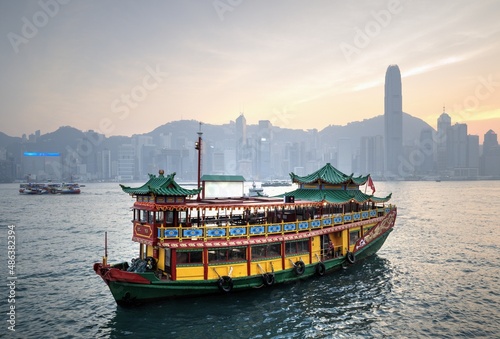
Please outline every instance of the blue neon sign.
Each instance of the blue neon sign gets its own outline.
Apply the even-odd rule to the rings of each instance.
[[[60,156],[60,153],[56,152],[24,152],[24,156],[32,156],[39,157],[43,156],[50,157],[55,157]]]

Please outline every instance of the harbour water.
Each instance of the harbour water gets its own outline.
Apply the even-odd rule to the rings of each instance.
[[[500,189],[500,181],[444,181],[440,182],[375,182],[378,197],[393,192],[392,203],[398,204],[398,217],[395,228],[377,255],[345,270],[309,280],[285,285],[199,299],[174,300],[135,308],[124,308],[117,306],[104,283],[92,270],[93,263],[100,261],[104,252],[104,232],[108,231],[108,254],[110,263],[127,260],[137,256],[138,246],[131,241],[131,197],[122,192],[117,183],[87,184],[80,195],[22,196],[16,184],[0,184],[0,288],[1,322],[0,337],[11,338],[271,338],[420,338],[425,337],[448,338],[498,338],[500,333],[500,225],[498,220]],[[8,252],[9,229],[15,231],[15,271],[9,271]],[[9,331],[10,307],[15,305],[15,331]],[[279,189],[290,190],[294,188],[266,188],[266,193],[274,194]],[[15,286],[12,294],[12,279]]]

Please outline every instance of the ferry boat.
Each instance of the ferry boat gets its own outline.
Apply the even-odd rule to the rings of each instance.
[[[107,238],[102,262],[96,262],[92,269],[105,281],[118,305],[128,305],[176,297],[198,296],[219,293],[223,294],[255,288],[271,288],[275,285],[326,274],[354,264],[378,251],[394,227],[397,214],[397,207],[388,203],[392,193],[384,197],[376,197],[359,189],[363,185],[373,185],[370,176],[346,175],[328,163],[308,176],[289,175],[297,188],[276,197],[207,197],[202,196],[202,186],[192,189],[183,188],[175,180],[175,173],[166,175],[160,170],[158,175],[150,175],[147,183],[138,187],[121,186],[123,191],[136,199],[132,207],[132,240],[138,244],[137,259],[108,265]]]
[[[292,186],[292,182],[291,182],[284,180],[269,180],[271,181],[266,181],[261,184],[262,187],[270,187],[287,186]]]
[[[80,185],[77,183],[54,183],[50,182],[48,183],[21,183],[19,189],[19,193],[25,195],[55,194],[80,194],[81,192]]]

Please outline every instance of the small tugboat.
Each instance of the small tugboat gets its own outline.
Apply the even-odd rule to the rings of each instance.
[[[235,197],[203,198],[199,172],[197,189],[184,189],[175,180],[175,173],[166,176],[161,169],[158,175],[152,175],[144,185],[137,187],[121,186],[122,190],[135,198],[132,210],[133,241],[139,244],[137,257],[130,262],[108,264],[106,237],[104,259],[94,264],[93,270],[105,281],[118,305],[128,305],[170,298],[234,292],[261,287],[270,288],[274,285],[325,274],[353,264],[377,252],[393,229],[397,213],[396,207],[387,203],[392,196],[379,197],[361,192],[359,187],[366,184],[374,189],[370,176],[347,175],[328,164],[308,176],[290,175],[292,182],[298,185],[296,189],[276,197]],[[201,149],[201,137],[196,147]]]

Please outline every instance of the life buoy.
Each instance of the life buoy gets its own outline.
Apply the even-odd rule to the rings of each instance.
[[[303,261],[299,260],[294,265],[294,270],[295,274],[299,276],[303,274],[305,271],[305,263]]]
[[[146,268],[149,270],[155,270],[156,268],[156,261],[152,256],[151,258],[150,256],[145,258],[146,264]]]
[[[323,276],[325,274],[326,270],[326,268],[323,262],[319,262],[316,267],[316,274],[319,276]]]
[[[275,277],[274,273],[266,273],[262,275],[263,281],[266,286],[272,286],[275,282]]]
[[[347,257],[347,261],[351,264],[354,264],[356,260],[355,257],[355,256],[353,252],[348,252],[346,256]]]
[[[233,281],[231,277],[227,276],[222,276],[217,282],[218,288],[223,292],[228,293],[232,291],[233,287]]]

